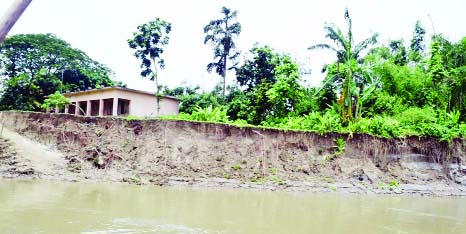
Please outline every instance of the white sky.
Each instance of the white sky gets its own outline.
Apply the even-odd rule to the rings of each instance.
[[[421,20],[429,35],[433,30],[427,14],[432,17],[437,33],[442,33],[448,38],[455,41],[466,35],[466,0],[353,0],[349,1],[339,0],[316,1],[312,0],[34,0],[8,35],[23,33],[53,33],[67,41],[74,47],[83,50],[92,58],[110,67],[115,73],[115,79],[122,81],[132,88],[155,92],[155,83],[140,77],[139,61],[133,55],[126,42],[138,25],[159,17],[172,23],[170,42],[163,55],[167,68],[159,73],[160,83],[172,87],[181,84],[184,80],[187,84],[198,85],[209,91],[219,80],[219,75],[206,73],[206,66],[212,59],[211,47],[203,44],[203,27],[211,20],[221,17],[220,10],[223,5],[238,10],[238,19],[243,29],[236,46],[245,53],[257,42],[262,45],[269,45],[281,52],[289,53],[312,70],[312,75],[305,78],[307,84],[318,84],[322,78],[320,71],[322,65],[331,61],[334,55],[329,51],[308,51],[307,47],[314,44],[325,42],[323,27],[325,22],[334,22],[344,30],[346,26],[343,18],[344,8],[347,6],[353,19],[353,33],[357,42],[369,36],[372,31],[380,34],[379,43],[387,44],[388,39],[404,38],[407,45],[411,37],[416,20]],[[0,0],[0,14],[1,16],[14,0]],[[233,78],[230,74],[230,84]]]

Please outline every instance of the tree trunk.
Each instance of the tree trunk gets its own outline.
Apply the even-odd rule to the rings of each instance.
[[[31,2],[33,0],[16,0],[13,4],[5,14],[3,18],[0,21],[0,42],[4,41],[3,40],[16,22]]]
[[[157,70],[157,66],[155,60],[155,58],[152,58],[152,61],[154,66],[154,70],[153,75],[156,85],[156,93],[157,107],[157,111],[156,115],[158,116],[159,115],[160,107],[160,103],[159,88],[158,79]]]
[[[223,66],[224,66],[222,77],[223,81],[223,96],[225,99],[226,87],[226,72],[227,66],[226,68],[227,64],[227,58],[225,57]]]

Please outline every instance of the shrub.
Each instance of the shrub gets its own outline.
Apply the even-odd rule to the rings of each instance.
[[[379,116],[376,116],[372,118],[361,118],[354,122],[350,123],[346,129],[350,133],[354,133],[356,132],[361,133],[365,133],[369,134],[383,137],[387,138],[401,136],[400,129],[400,122],[392,117],[384,116],[383,117]]]

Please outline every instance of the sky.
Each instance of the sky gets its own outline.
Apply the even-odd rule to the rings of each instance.
[[[208,74],[205,67],[213,58],[212,48],[204,43],[203,27],[211,20],[221,18],[220,7],[225,6],[238,11],[238,20],[242,26],[242,31],[237,40],[237,46],[242,52],[243,58],[255,44],[272,46],[279,53],[287,53],[298,61],[304,69],[311,69],[311,74],[304,77],[305,84],[310,86],[319,84],[323,77],[320,71],[323,65],[332,61],[335,56],[329,51],[306,50],[309,46],[319,43],[332,43],[324,37],[324,26],[326,22],[333,23],[343,29],[347,28],[343,16],[345,7],[347,7],[353,20],[353,33],[356,42],[363,40],[375,32],[379,33],[379,44],[388,44],[389,39],[404,39],[407,46],[412,36],[415,23],[419,19],[430,35],[435,31],[455,42],[466,35],[466,13],[466,0],[328,0],[322,1],[310,0],[81,0],[34,0],[8,35],[27,33],[52,33],[70,43],[72,47],[82,50],[95,60],[106,65],[115,72],[113,79],[126,83],[129,88],[155,92],[155,84],[147,78],[140,77],[140,63],[133,55],[133,51],[127,46],[127,41],[139,25],[159,17],[172,23],[172,30],[169,43],[163,55],[166,65],[165,70],[159,71],[159,83],[173,88],[183,83],[190,85],[198,85],[205,90],[210,90],[220,81],[220,77],[214,73]],[[0,0],[0,15],[3,15],[14,0]],[[228,77],[229,84],[233,82],[235,74],[230,73]]]

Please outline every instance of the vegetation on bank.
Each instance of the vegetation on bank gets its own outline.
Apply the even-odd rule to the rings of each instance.
[[[310,131],[322,134],[333,132],[346,134],[361,133],[387,138],[413,136],[428,136],[437,138],[443,141],[449,141],[455,138],[466,138],[466,123],[459,121],[459,112],[450,113],[443,115],[439,115],[432,109],[409,108],[401,113],[394,116],[383,116],[363,117],[346,125],[342,124],[341,117],[336,109],[330,109],[324,112],[312,112],[306,115],[300,116],[292,116],[284,118],[272,119],[263,122],[259,125],[251,125],[246,121],[241,119],[231,120],[226,114],[226,110],[219,107],[213,108],[210,106],[206,108],[198,108],[190,114],[185,113],[181,113],[177,116],[164,116],[160,118],[162,119],[196,121],[228,124],[240,127],[251,126],[289,130],[299,130]],[[129,117],[128,120],[141,119],[139,118]]]
[[[107,86],[124,86],[124,85],[111,79],[112,71],[104,65],[92,59],[82,51],[72,47],[65,41],[52,34],[18,34],[6,38],[0,45],[0,110],[13,110],[38,111],[42,110],[41,106],[45,98],[56,91],[69,92]]]
[[[352,20],[347,9],[344,15],[348,27],[342,30],[333,24],[327,24],[324,28],[327,37],[331,43],[312,45],[309,49],[326,49],[335,55],[335,61],[322,69],[326,76],[319,87],[307,87],[302,84],[305,73],[295,60],[288,55],[276,51],[268,46],[256,46],[250,50],[246,60],[236,67],[236,84],[227,88],[226,95],[222,96],[220,86],[209,92],[200,92],[198,87],[183,86],[172,89],[165,87],[164,93],[178,97],[182,102],[179,116],[170,118],[227,123],[243,126],[248,124],[258,126],[286,129],[314,131],[320,133],[334,132],[347,133],[365,133],[387,138],[409,136],[432,136],[446,141],[460,137],[466,137],[466,101],[463,93],[466,89],[466,37],[457,42],[452,42],[440,34],[433,35],[427,46],[426,31],[420,22],[416,22],[412,38],[407,44],[401,39],[388,41],[388,45],[376,45],[378,35],[375,34],[358,43],[354,43],[352,31]]]
[[[285,129],[314,131],[322,134],[327,132],[354,133],[365,133],[388,138],[408,136],[431,136],[447,141],[459,137],[466,137],[466,99],[463,93],[466,89],[466,37],[455,43],[439,33],[427,38],[425,29],[419,21],[415,23],[412,39],[406,42],[401,39],[390,40],[385,44],[377,44],[378,34],[374,34],[362,41],[355,43],[352,28],[353,21],[347,9],[344,13],[345,29],[329,23],[323,27],[328,43],[309,42],[309,50],[323,49],[335,55],[335,61],[322,67],[325,78],[317,88],[304,85],[304,77],[308,72],[289,54],[279,52],[269,46],[257,44],[241,59],[235,42],[242,32],[236,11],[223,7],[219,18],[208,22],[204,29],[205,36],[204,43],[212,46],[214,61],[207,64],[207,71],[214,71],[221,77],[218,84],[212,91],[201,91],[200,87],[183,86],[171,88],[159,84],[156,94],[175,96],[181,100],[180,116],[163,118],[226,123],[241,126],[256,126]],[[0,44],[0,71],[3,78],[3,87],[0,93],[0,109],[39,110],[46,96],[62,89],[70,91],[116,84],[108,78],[111,70],[89,58],[82,52],[72,48],[65,42],[50,34],[12,36]],[[172,27],[171,23],[158,18],[140,26],[128,43],[135,52],[135,57],[141,60],[141,75],[159,83],[158,73],[164,68],[165,61],[162,57]],[[226,86],[227,73],[234,73],[234,85]],[[56,102],[49,100],[41,107],[47,107]],[[32,58],[28,63],[24,58]]]

